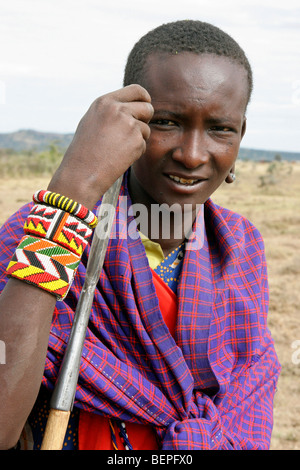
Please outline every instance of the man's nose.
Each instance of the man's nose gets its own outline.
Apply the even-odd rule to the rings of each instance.
[[[174,149],[172,155],[173,159],[183,164],[187,169],[193,169],[205,163],[209,160],[209,153],[207,147],[207,143],[205,137],[200,130],[194,130],[192,131],[186,132],[182,135],[178,144]]]

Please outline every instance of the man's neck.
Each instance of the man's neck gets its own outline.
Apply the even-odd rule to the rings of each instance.
[[[129,177],[129,190],[132,203],[132,212],[137,224],[138,229],[148,238],[154,242],[159,243],[165,256],[166,256],[184,242],[191,232],[194,221],[197,215],[197,207],[195,210],[185,211],[185,208],[176,207],[176,211],[170,210],[166,204],[159,204],[154,200],[150,199],[141,189],[138,185],[132,183],[132,181]]]
[[[146,237],[160,245],[165,256],[166,256],[179,246],[189,237],[196,215],[195,213],[186,214],[181,211],[174,213],[158,205],[157,203],[146,206],[139,203],[139,211],[133,211],[139,231],[143,233]]]

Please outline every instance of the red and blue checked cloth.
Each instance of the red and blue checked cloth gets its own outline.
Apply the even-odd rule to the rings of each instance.
[[[268,285],[263,242],[259,232],[244,217],[219,207],[209,199],[204,206],[205,234],[201,249],[186,250],[178,291],[178,318],[174,339],[163,321],[153,283],[152,276],[141,240],[137,237],[111,238],[104,267],[97,286],[86,340],[84,346],[75,403],[78,408],[127,421],[154,425],[164,450],[237,449],[265,449],[269,447],[273,421],[273,400],[280,369],[272,338],[267,327]],[[63,302],[57,302],[51,330],[43,383],[49,390],[53,388],[69,334],[75,309],[83,285],[89,249],[89,245],[84,254],[71,289]],[[5,270],[23,233],[23,226],[32,204],[28,204],[11,217],[0,229],[0,250],[1,256],[0,291],[7,281]],[[130,198],[124,182],[121,195]],[[128,223],[132,227],[135,221],[128,215]]]

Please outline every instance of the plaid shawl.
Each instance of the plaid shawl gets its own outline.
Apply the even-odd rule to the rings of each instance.
[[[176,332],[173,338],[163,320],[144,248],[139,237],[114,237],[110,239],[104,267],[96,291],[81,363],[80,374],[75,400],[75,407],[128,421],[154,425],[159,436],[163,450],[198,449],[265,449],[269,447],[272,425],[273,398],[280,369],[273,342],[267,327],[268,290],[263,241],[258,231],[244,218],[230,211],[217,206],[209,199],[204,208],[205,230],[200,249],[186,249],[178,291],[178,315]],[[57,302],[50,334],[43,384],[49,389],[53,388],[68,338],[76,305],[83,285],[89,250],[88,246],[71,289],[64,302]],[[32,205],[28,203],[0,228],[0,291],[6,282],[5,269],[23,233],[23,223]],[[126,181],[120,195],[129,197]],[[127,225],[134,226],[134,219],[128,215]],[[196,228],[201,226],[201,214],[196,222]]]

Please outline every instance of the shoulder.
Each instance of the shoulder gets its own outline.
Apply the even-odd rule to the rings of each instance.
[[[231,210],[221,207],[209,200],[205,204],[205,225],[208,242],[211,251],[213,262],[222,266],[222,269],[229,273],[237,272],[244,277],[246,272],[256,272],[256,277],[260,278],[266,270],[266,263],[265,248],[263,238],[260,232],[253,223],[243,216]]]
[[[205,204],[205,214],[206,226],[217,235],[226,236],[231,236],[238,245],[243,245],[246,243],[255,242],[263,245],[263,239],[261,233],[253,223],[244,216],[231,210],[220,206],[216,204],[210,199]]]

